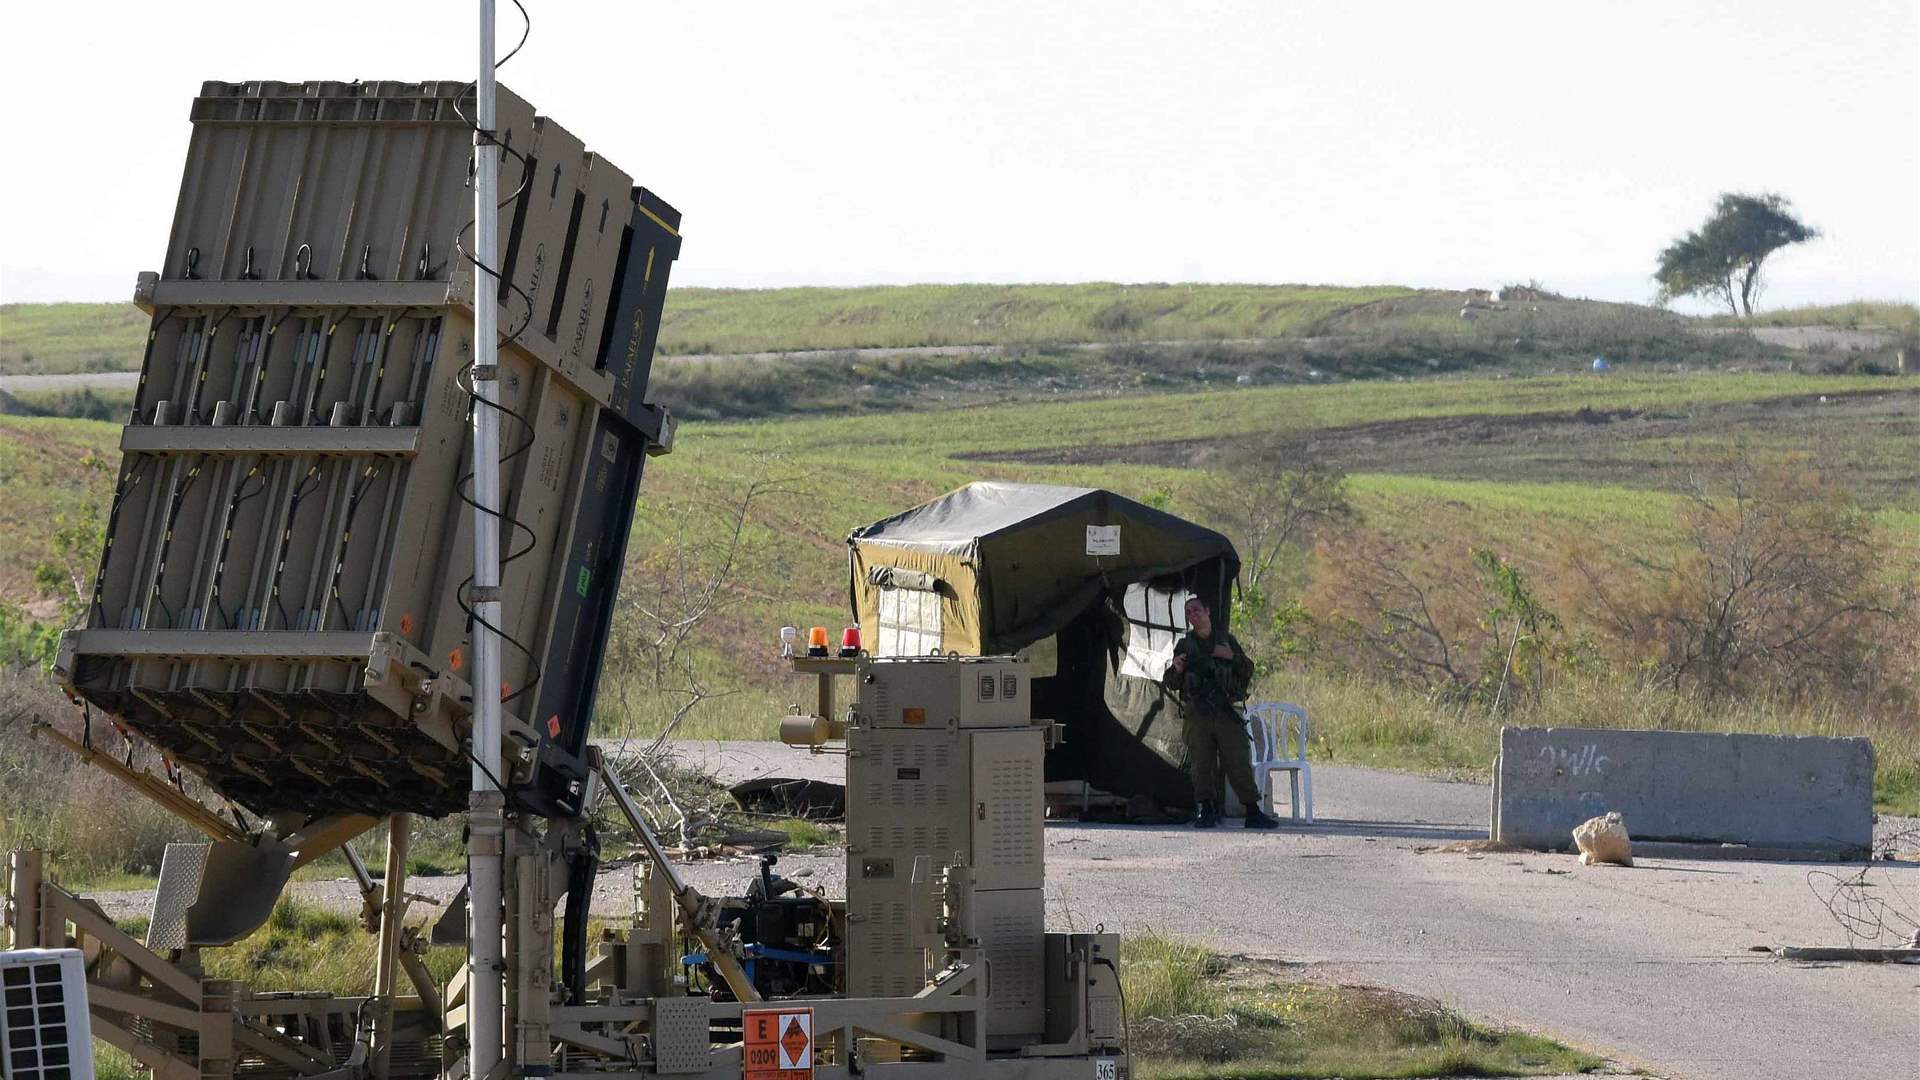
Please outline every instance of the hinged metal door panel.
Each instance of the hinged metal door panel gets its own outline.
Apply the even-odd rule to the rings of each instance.
[[[1044,743],[1041,729],[974,732],[971,784],[971,828],[976,887],[981,890],[1039,888],[1043,885]]]

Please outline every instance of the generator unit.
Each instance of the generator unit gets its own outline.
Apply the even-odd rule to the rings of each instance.
[[[256,815],[414,812],[438,816],[467,806],[462,732],[474,693],[502,694],[509,785],[520,802],[552,815],[577,813],[595,690],[643,464],[671,446],[672,422],[644,398],[670,267],[679,250],[679,213],[504,87],[498,91],[501,173],[498,391],[502,407],[506,618],[501,687],[468,684],[472,336],[472,89],[462,82],[206,82],[191,107],[193,133],[162,269],[141,276],[134,299],[152,318],[84,627],[63,639],[55,669],[68,690],[137,732]]]
[[[834,672],[852,676],[855,697],[844,715],[817,729],[811,724],[782,725],[790,740],[806,746],[843,738],[847,757],[846,952],[845,994],[861,999],[920,994],[955,954],[976,953],[987,972],[986,1047],[1033,1056],[1046,1046],[1075,1045],[1075,1053],[1120,1047],[1121,1021],[1117,985],[1118,936],[1046,933],[1044,890],[1044,757],[1057,729],[1032,717],[1029,665],[1015,657],[795,658],[794,667],[828,681]]]
[[[1037,1040],[1044,1030],[1041,972],[1043,925],[1043,766],[1047,728],[1031,720],[1026,665],[1008,658],[918,658],[868,661],[855,674],[857,690],[847,733],[847,899],[850,937],[857,926],[863,940],[847,954],[847,993],[866,998],[917,993],[929,974],[924,923],[934,913],[924,897],[932,875],[957,874],[981,949],[991,967],[990,1044]]]

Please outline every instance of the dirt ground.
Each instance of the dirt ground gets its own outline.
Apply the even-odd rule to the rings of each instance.
[[[1395,473],[1508,482],[1567,482],[1676,490],[1701,473],[1704,451],[1749,439],[1759,445],[1804,447],[1857,482],[1859,497],[1873,503],[1910,498],[1920,482],[1920,462],[1898,446],[1920,447],[1920,390],[1900,389],[1789,397],[1668,412],[1655,410],[1590,410],[1409,419],[1316,429],[1301,436],[1304,447],[1352,473]],[[1202,467],[1229,448],[1238,436],[961,455],[970,459],[1050,464],[1132,464],[1179,467]],[[1677,452],[1691,443],[1695,453]]]

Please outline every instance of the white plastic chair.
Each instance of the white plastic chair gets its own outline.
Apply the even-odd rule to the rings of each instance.
[[[1245,708],[1249,719],[1249,734],[1253,744],[1253,771],[1266,812],[1278,816],[1272,777],[1276,771],[1289,771],[1292,819],[1312,823],[1314,819],[1310,765],[1308,761],[1309,726],[1307,710],[1295,704],[1271,701],[1252,702]]]

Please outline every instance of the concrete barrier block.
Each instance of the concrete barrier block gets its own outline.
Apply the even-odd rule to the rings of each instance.
[[[1727,844],[1825,854],[1866,854],[1872,842],[1873,747],[1868,739],[1603,729],[1506,727],[1502,729],[1491,831],[1495,840],[1526,847],[1561,850],[1572,847],[1571,830],[1588,818],[1619,810],[1634,841]]]

